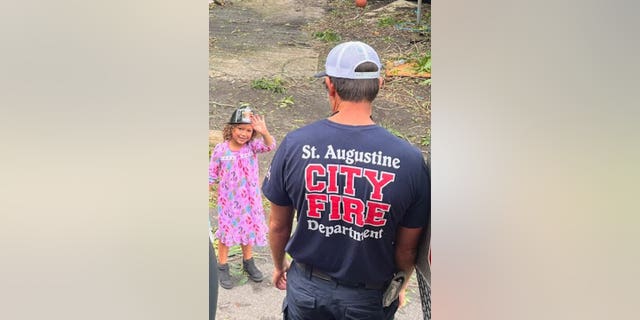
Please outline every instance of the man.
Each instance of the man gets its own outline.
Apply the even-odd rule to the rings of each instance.
[[[429,217],[428,225],[422,233],[418,247],[418,257],[416,263],[416,272],[420,295],[424,320],[430,320],[431,318],[431,272],[431,248],[430,244],[431,236],[431,222]],[[430,165],[428,162],[427,166],[430,175]]]
[[[269,239],[274,265],[273,282],[277,288],[287,291],[283,306],[284,319],[391,319],[404,298],[404,290],[408,281],[404,281],[398,297],[397,289],[387,307],[383,306],[383,296],[394,275],[403,273],[408,280],[415,263],[419,236],[427,223],[430,205],[428,172],[420,151],[372,121],[372,104],[383,81],[380,75],[381,64],[377,53],[367,44],[360,42],[345,42],[333,48],[327,57],[326,70],[315,76],[323,77],[331,110],[331,116],[289,133],[282,142],[273,159],[263,184],[263,193],[271,202]],[[295,233],[291,235],[294,210],[298,212]],[[294,259],[290,264],[285,257],[285,250]]]

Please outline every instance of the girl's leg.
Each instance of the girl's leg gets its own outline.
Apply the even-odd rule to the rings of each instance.
[[[263,273],[258,269],[252,256],[252,245],[241,245],[242,249],[243,257],[243,268],[248,274],[250,279],[256,282],[261,282],[264,278]]]
[[[219,278],[219,282],[222,287],[226,289],[231,289],[233,286],[233,282],[230,273],[229,266],[227,262],[228,257],[229,247],[225,245],[218,241],[218,264]]]
[[[243,257],[244,260],[248,260],[252,258],[252,246],[250,245],[241,245]]]
[[[229,247],[218,241],[218,263],[221,264],[226,264],[228,259]]]

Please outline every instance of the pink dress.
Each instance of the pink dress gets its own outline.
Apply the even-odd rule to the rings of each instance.
[[[246,245],[266,245],[266,239],[267,229],[259,184],[259,165],[257,154],[272,151],[276,145],[275,141],[267,147],[262,138],[256,138],[245,144],[237,151],[232,151],[229,147],[228,140],[216,145],[211,155],[209,170],[209,185],[218,182],[218,201],[217,205],[218,221],[218,228],[215,235],[226,247],[239,244]]]

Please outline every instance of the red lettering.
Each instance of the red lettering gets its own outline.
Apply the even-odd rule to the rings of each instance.
[[[367,214],[365,224],[373,226],[384,226],[387,220],[384,218],[385,214],[389,211],[390,207],[389,204],[370,201],[367,201]]]
[[[364,226],[364,203],[360,199],[343,196],[342,200],[344,209],[343,220],[348,223],[354,224],[353,217],[355,215],[355,224],[360,227]]]
[[[382,201],[383,197],[382,196],[382,189],[391,182],[395,180],[395,174],[383,171],[380,171],[381,178],[379,180],[377,179],[378,175],[378,171],[374,170],[366,169],[364,171],[364,175],[373,187],[374,188],[370,195],[370,200]]]
[[[336,165],[327,165],[328,175],[328,186],[327,193],[338,193],[337,173],[340,166]]]
[[[325,176],[326,172],[323,166],[319,164],[311,164],[306,167],[305,172],[305,184],[307,191],[312,192],[320,192],[324,190],[326,186],[326,182],[319,182],[315,183],[314,176],[314,172],[318,176]]]
[[[353,196],[355,195],[355,191],[354,184],[355,177],[362,177],[362,168],[355,167],[349,166],[340,166],[340,173],[346,175],[344,191],[344,194],[348,195]]]
[[[331,207],[329,218],[330,221],[334,221],[342,219],[341,218],[341,213],[340,208],[341,200],[341,196],[335,195],[329,195],[329,200]]]
[[[390,204],[382,203],[383,195],[382,191],[385,187],[395,180],[395,174],[387,172],[360,168],[351,166],[327,165],[326,169],[322,164],[309,164],[305,170],[305,180],[307,208],[307,217],[318,219],[329,210],[329,221],[341,220],[363,228],[364,224],[377,227],[386,225],[387,221],[385,215],[390,211]],[[355,197],[356,191],[356,180],[360,177],[365,177],[373,189],[370,194],[370,199],[366,203]],[[338,195],[339,187],[339,175],[344,175],[344,195]],[[319,192],[333,193],[331,195]]]
[[[321,211],[325,211],[325,204],[327,201],[327,195],[321,194],[307,194],[306,197],[308,205],[307,216],[311,218],[321,218]]]

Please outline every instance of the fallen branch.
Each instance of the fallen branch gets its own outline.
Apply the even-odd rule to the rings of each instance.
[[[234,107],[234,105],[220,103],[215,101],[210,101],[210,104],[213,104],[221,106]]]

